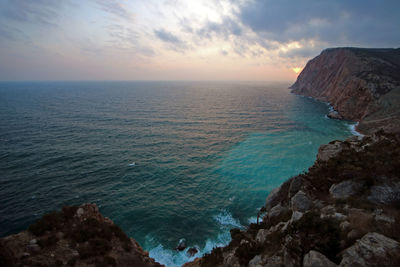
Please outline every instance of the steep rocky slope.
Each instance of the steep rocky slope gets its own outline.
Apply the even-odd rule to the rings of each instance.
[[[228,246],[221,248],[216,248],[209,254],[185,265],[190,266],[347,266],[400,266],[400,134],[387,134],[381,131],[370,136],[362,137],[353,137],[345,141],[334,141],[320,147],[316,162],[306,173],[293,177],[268,195],[264,209],[265,215],[260,223],[250,225],[247,230],[231,229],[232,240]]]
[[[331,103],[335,110],[345,119],[359,121],[358,129],[364,133],[371,133],[378,128],[382,128],[389,131],[400,131],[400,111],[398,108],[400,104],[400,49],[374,49],[352,48],[331,48],[323,51],[320,55],[309,61],[291,88],[294,93],[311,97]]]
[[[78,207],[64,207],[61,212],[53,212],[45,215],[37,222],[30,226],[28,230],[17,234],[6,237],[0,239],[0,266],[144,266],[153,267],[162,266],[149,257],[147,252],[142,249],[136,241],[131,238],[127,237],[123,231],[109,219],[102,216],[95,204],[85,204]]]

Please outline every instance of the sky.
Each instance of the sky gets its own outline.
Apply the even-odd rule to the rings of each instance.
[[[394,0],[110,0],[0,0],[0,80],[252,80],[293,81],[307,62],[326,48],[344,46],[367,47],[400,47],[400,0]]]

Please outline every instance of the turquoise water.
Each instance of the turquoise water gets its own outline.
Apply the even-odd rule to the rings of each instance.
[[[0,87],[0,236],[15,233],[25,228],[45,213],[63,206],[88,202],[97,203],[102,213],[109,217],[140,243],[157,260],[169,266],[180,265],[189,260],[185,253],[172,250],[180,239],[185,238],[189,246],[196,246],[202,253],[209,252],[214,246],[227,244],[229,240],[229,228],[244,227],[251,222],[270,191],[292,176],[306,170],[314,161],[319,145],[337,139],[343,139],[351,135],[349,122],[326,119],[329,106],[311,99],[290,94],[288,84],[253,82],[35,82],[13,83],[1,82]]]

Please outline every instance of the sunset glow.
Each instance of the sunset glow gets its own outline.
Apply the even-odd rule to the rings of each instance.
[[[304,7],[302,2],[291,3],[291,8],[281,1],[241,0],[201,0],[197,1],[171,0],[126,1],[118,0],[12,1],[0,1],[0,80],[191,80],[211,80],[218,79],[241,80],[276,80],[293,81],[306,62],[327,47],[340,46],[365,46],[388,47],[397,45],[399,28],[395,27],[391,18],[397,19],[397,15],[391,12],[397,8],[383,9],[381,5],[367,1],[372,7],[362,13],[346,1],[334,1],[324,5],[311,1],[306,5],[316,6],[305,13],[294,12]],[[348,27],[364,15],[369,18],[363,28]],[[387,29],[393,39],[379,38]],[[379,18],[375,14],[388,14]],[[336,23],[339,18],[341,23]]]
[[[293,72],[295,72],[297,74],[301,72],[302,68],[300,67],[296,67],[292,68]]]

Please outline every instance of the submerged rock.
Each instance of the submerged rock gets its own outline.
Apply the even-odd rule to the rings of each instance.
[[[197,248],[193,247],[192,247],[188,249],[187,254],[188,257],[193,257],[196,253],[197,255],[198,251]]]
[[[192,257],[198,253],[196,252],[200,252],[196,249],[198,248],[192,247],[194,248],[189,248],[187,252],[186,251],[186,255],[188,255],[188,257]]]
[[[186,240],[184,239],[180,239],[177,246],[176,245],[175,250],[182,251],[185,249],[186,249],[187,245],[186,244]]]

